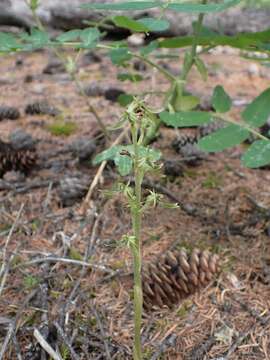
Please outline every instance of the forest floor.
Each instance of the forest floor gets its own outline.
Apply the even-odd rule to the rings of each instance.
[[[69,203],[66,198],[72,184],[63,189],[63,179],[75,178],[89,186],[97,171],[90,161],[81,163],[68,146],[78,139],[94,139],[99,129],[94,117],[88,110],[86,102],[61,67],[54,67],[54,74],[43,73],[53,56],[47,52],[38,52],[0,58],[0,103],[18,108],[21,114],[18,120],[1,120],[0,125],[0,140],[8,141],[13,130],[20,128],[37,140],[38,163],[27,177],[20,173],[8,172],[0,182],[0,237],[1,261],[5,265],[1,280],[0,311],[0,341],[5,351],[4,359],[47,359],[37,340],[39,334],[66,359],[132,359],[133,320],[132,315],[131,258],[129,250],[119,245],[122,236],[130,232],[131,223],[126,203],[120,195],[110,198],[105,198],[102,190],[111,188],[118,177],[113,166],[108,166],[85,211],[81,208],[88,188],[81,190],[81,196]],[[178,247],[208,249],[218,254],[222,263],[222,270],[217,279],[204,289],[189,297],[173,309],[158,309],[144,314],[142,335],[145,359],[270,359],[270,225],[269,168],[252,170],[241,166],[240,156],[246,145],[222,153],[210,155],[193,165],[183,161],[178,176],[166,176],[161,173],[154,183],[167,190],[169,197],[164,200],[174,202],[176,198],[187,207],[197,210],[190,214],[182,208],[174,209],[155,208],[144,216],[142,233],[144,260],[151,260],[166,250]],[[205,84],[195,70],[191,74],[188,90],[207,99],[217,84],[222,84],[235,102],[234,116],[238,118],[245,105],[269,86],[270,69],[240,57],[236,51],[222,48],[212,53],[203,55],[209,71],[209,79]],[[168,86],[167,80],[147,67],[141,72],[145,80],[136,84],[117,81],[117,70],[106,56],[82,56],[79,65],[79,77],[84,86],[96,82],[99,86],[120,88],[127,92],[141,92],[147,90],[165,90]],[[120,120],[123,109],[120,105],[101,96],[87,97],[107,126]],[[173,149],[172,142],[176,131],[162,127],[160,136],[152,145],[162,151],[164,161],[182,159]],[[44,99],[61,110],[61,115],[54,117],[47,115],[28,115],[23,111],[28,103]],[[73,124],[69,136],[57,135],[56,131],[66,120]],[[147,100],[155,106],[160,105],[160,98],[156,96]],[[172,72],[180,67],[175,59],[170,65]],[[107,146],[98,141],[96,153]],[[85,259],[94,266],[83,266]]]

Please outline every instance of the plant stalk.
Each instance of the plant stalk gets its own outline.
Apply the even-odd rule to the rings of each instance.
[[[134,165],[135,187],[135,202],[132,208],[132,221],[133,233],[135,240],[135,242],[132,247],[133,258],[134,278],[134,325],[135,329],[134,334],[134,341],[133,356],[134,360],[142,360],[141,337],[142,310],[143,304],[142,284],[141,275],[142,260],[141,247],[141,196],[142,174],[139,164],[139,151],[137,135],[137,124],[133,124],[132,129],[132,138],[134,149]]]
[[[190,52],[190,61],[186,63],[180,76],[180,80],[185,81],[194,63],[197,51],[198,41],[199,36],[201,31],[204,17],[205,14],[204,13],[200,13],[197,20],[196,25],[194,32],[194,34],[192,46]],[[207,2],[207,0],[203,0],[202,3],[202,4],[206,4]]]

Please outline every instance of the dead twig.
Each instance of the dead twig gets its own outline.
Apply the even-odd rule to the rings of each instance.
[[[58,333],[69,350],[72,360],[80,360],[80,358],[75,352],[70,341],[68,339],[64,331],[58,323],[56,320],[54,323],[53,323],[56,328]]]
[[[13,338],[13,342],[16,353],[16,355],[18,360],[23,360],[21,352],[20,346],[17,339],[16,335],[14,335]]]
[[[55,351],[45,339],[39,331],[39,330],[35,328],[33,334],[36,339],[42,348],[55,360],[63,360],[62,356]]]
[[[40,290],[41,300],[41,307],[42,311],[41,320],[44,325],[45,325],[47,330],[49,329],[48,308],[49,308],[48,295],[49,290],[48,287],[48,277],[49,265],[48,263],[44,263],[43,265],[42,263],[42,275],[41,277],[42,281],[39,286]],[[41,360],[46,360],[47,357],[44,349],[42,349],[41,358]]]
[[[51,262],[55,263],[60,262],[68,264],[72,264],[89,268],[93,268],[102,272],[109,274],[113,274],[117,273],[117,272],[110,269],[103,265],[98,265],[78,260],[76,260],[68,258],[64,258],[58,257],[51,256],[47,257],[41,258],[36,259],[16,265],[11,269],[14,270],[18,268],[30,266],[39,264],[45,262]]]
[[[100,317],[98,313],[98,312],[95,307],[90,305],[94,314],[95,317],[97,321],[98,327],[99,327],[102,338],[104,345],[107,359],[110,360],[112,359],[110,352],[108,343],[106,334],[105,333],[102,322],[101,321]]]
[[[91,198],[94,190],[98,184],[107,163],[107,161],[103,161],[99,167],[97,172],[90,186],[86,196],[84,200],[82,205],[82,209],[85,210],[88,205]],[[120,135],[118,136],[112,144],[111,147],[118,145],[126,135],[129,129],[129,127],[125,127],[127,128],[124,128]]]
[[[18,322],[22,314],[22,313],[27,305],[36,294],[37,293],[37,289],[35,289],[29,294],[23,302],[18,311],[16,315],[14,320],[9,324],[8,331],[5,338],[1,348],[0,349],[0,360],[2,360],[6,351],[10,341],[15,333],[16,333],[17,325]]]
[[[3,249],[2,264],[0,271],[0,277],[1,281],[0,288],[0,297],[4,288],[6,280],[8,274],[8,270],[10,267],[10,259],[8,259],[7,250],[8,252],[8,246],[11,239],[12,235],[15,230],[17,226],[21,215],[25,204],[22,204],[19,210],[11,228],[8,235]]]
[[[85,275],[87,268],[85,265],[82,265],[82,269],[79,277],[75,283],[65,303],[63,304],[61,312],[61,323],[63,327],[65,323],[64,319],[67,317],[67,316],[70,305],[72,301],[75,297],[78,289],[82,280]],[[95,210],[93,210],[90,216],[89,215],[86,221],[86,224],[90,224],[94,223],[93,227],[92,228],[92,234],[89,238],[88,244],[87,244],[84,256],[84,264],[88,264],[87,259],[88,261],[91,245],[92,243],[95,238],[96,234],[96,230],[100,219],[100,217],[99,217],[94,221],[95,217]]]

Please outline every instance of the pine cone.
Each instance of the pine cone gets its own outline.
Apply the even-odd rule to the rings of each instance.
[[[25,113],[31,115],[38,115],[36,114],[45,115],[56,116],[60,114],[60,111],[56,108],[49,105],[47,101],[36,101],[36,102],[28,104],[25,109]]]
[[[90,181],[88,177],[78,177],[72,176],[74,177],[66,177],[60,181],[59,196],[63,204],[63,206],[70,206],[72,205],[83,198],[86,194],[88,190]]]
[[[20,171],[26,174],[30,172],[35,165],[37,160],[37,155],[35,149],[30,150],[28,149],[18,150],[13,147],[11,143],[6,143],[0,140],[0,177],[2,177],[6,172],[11,171]]]
[[[223,121],[217,120],[212,122],[211,122],[207,124],[203,125],[199,127],[199,137],[203,137],[208,135],[220,129],[225,127],[225,123]]]
[[[172,143],[172,147],[176,150],[175,151],[179,153],[181,148],[187,144],[196,144],[199,138],[197,129],[180,129],[179,133]]]
[[[182,148],[187,145],[193,145],[197,143],[201,138],[210,134],[224,127],[224,122],[220,121],[221,120],[217,120],[201,126],[197,128],[187,128],[181,129],[180,128],[179,133],[173,142],[172,145],[176,152],[181,153]]]
[[[179,149],[179,153],[182,155],[184,159],[186,164],[193,166],[194,166],[198,165],[201,161],[207,157],[207,154],[201,150],[200,150],[196,144],[192,144],[188,143]]]
[[[195,248],[189,255],[186,250],[182,250],[168,251],[155,261],[147,264],[142,270],[143,293],[144,301],[144,307],[149,310],[154,306],[162,307],[165,306],[171,307],[187,296],[193,294],[212,280],[215,274],[219,271],[218,256],[207,251],[201,251]]]
[[[16,120],[17,119],[20,117],[20,113],[18,109],[14,107],[4,106],[0,106],[0,121],[6,119]]]

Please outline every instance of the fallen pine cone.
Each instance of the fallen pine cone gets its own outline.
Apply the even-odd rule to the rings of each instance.
[[[28,174],[36,164],[37,160],[37,154],[35,148],[31,149],[18,149],[20,150],[14,148],[11,143],[7,143],[0,140],[0,177],[2,177],[6,172],[11,171],[20,171],[25,174]]]
[[[38,115],[36,114],[45,115],[56,116],[60,114],[60,110],[56,108],[51,106],[47,101],[35,101],[37,102],[29,103],[25,108],[25,113],[29,115]]]
[[[15,120],[19,118],[20,117],[20,113],[18,109],[14,107],[6,106],[2,105],[1,107],[0,105],[0,121],[6,119]]]
[[[142,268],[143,298],[145,310],[149,310],[156,305],[161,308],[165,306],[170,307],[177,304],[183,299],[199,290],[202,287],[208,284],[219,270],[219,258],[216,254],[212,254],[208,251],[201,251],[195,248],[189,255],[186,250],[182,250],[168,251],[155,261],[147,264]]]
[[[220,121],[221,120],[217,120],[201,126],[200,126],[196,128],[183,128],[179,130],[179,134],[177,136],[173,141],[172,146],[175,150],[176,152],[181,153],[181,150],[184,146],[197,144],[197,143],[201,138],[211,134],[212,133],[224,127],[224,122]]]

